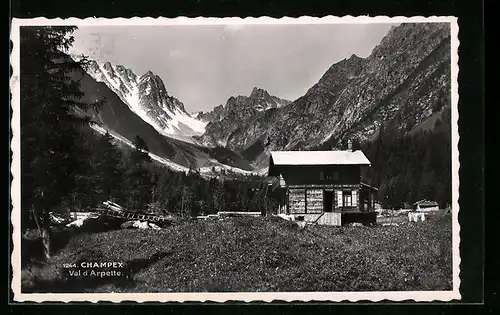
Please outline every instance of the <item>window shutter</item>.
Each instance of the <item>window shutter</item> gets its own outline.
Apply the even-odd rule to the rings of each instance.
[[[342,192],[341,190],[337,190],[336,192],[337,200],[337,207],[342,207],[343,205]]]
[[[353,207],[357,207],[358,203],[357,205],[357,190],[353,190],[352,193],[352,205]]]

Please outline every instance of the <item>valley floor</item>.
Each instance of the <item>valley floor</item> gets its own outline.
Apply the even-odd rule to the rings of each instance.
[[[223,221],[189,221],[160,230],[119,230],[100,233],[74,235],[47,263],[25,266],[22,271],[22,292],[179,292],[250,291],[254,292],[271,291],[321,291],[452,290],[452,250],[451,215],[440,218],[416,223],[407,223],[396,226],[351,227],[309,226],[301,230],[296,224],[275,217],[257,218],[230,218]],[[90,277],[68,275],[70,270],[86,271],[80,267],[82,262],[122,262],[125,268],[118,269],[124,276]],[[72,269],[73,264],[79,267]]]

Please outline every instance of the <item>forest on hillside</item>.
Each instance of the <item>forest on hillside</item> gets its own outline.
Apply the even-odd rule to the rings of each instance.
[[[217,213],[219,211],[244,211],[261,212],[267,207],[274,207],[274,202],[266,197],[267,181],[263,177],[228,174],[227,178],[205,177],[196,171],[182,172],[172,170],[149,158],[147,143],[137,135],[133,149],[118,144],[109,133],[102,135],[85,125],[79,128],[80,144],[77,154],[78,166],[71,169],[73,180],[67,183],[71,188],[51,210],[63,212],[72,211],[91,211],[104,201],[113,201],[135,212],[163,214],[172,214],[187,217]],[[32,216],[28,216],[24,222],[33,227],[34,221]],[[73,151],[66,154],[76,154]]]
[[[387,122],[383,122],[374,138],[363,141],[344,135],[340,135],[329,139],[313,150],[328,150],[332,148],[340,150],[347,150],[347,140],[351,138],[353,150],[362,150],[371,163],[371,167],[362,169],[361,180],[366,183],[378,188],[377,197],[383,208],[390,209],[410,208],[414,202],[424,199],[436,201],[442,209],[451,205],[452,192],[451,188],[452,176],[451,161],[452,157],[451,142],[451,118],[450,99],[444,94],[438,103],[433,105],[433,113],[438,119],[426,121],[420,125],[416,125],[414,121],[405,120],[405,128],[401,128],[401,118],[397,117]]]
[[[407,133],[398,129],[395,123],[382,127],[375,139],[358,144],[358,148],[364,152],[372,164],[362,175],[363,180],[378,188],[378,199],[382,204],[384,208],[407,208],[417,201],[424,199],[436,201],[443,208],[451,205],[451,189],[452,177],[451,160],[452,156],[451,143],[451,112],[449,107],[445,107],[440,118],[436,120],[433,128]]]
[[[152,160],[147,154],[148,150],[146,142],[137,135],[132,149],[116,145],[109,134],[101,135],[86,127],[86,137],[87,155],[85,166],[77,176],[77,181],[72,192],[65,201],[68,205],[81,209],[91,209],[103,201],[110,200],[124,206],[132,211],[165,214],[169,213],[187,217],[215,213],[219,211],[262,211],[264,206],[269,204],[270,200],[265,200],[267,181],[262,177],[224,174],[228,178],[205,177],[195,170],[184,172],[174,171]]]

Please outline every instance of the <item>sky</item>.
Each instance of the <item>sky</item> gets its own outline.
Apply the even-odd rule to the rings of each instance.
[[[254,87],[263,88],[273,95],[293,101],[306,93],[309,88],[314,85],[331,65],[354,54],[360,57],[367,57],[394,24],[325,24],[251,25],[232,24],[199,26],[189,25],[141,26],[82,26],[73,34],[75,39],[72,52],[85,55],[92,59],[103,63],[107,61],[130,68],[136,75],[141,75],[150,70],[161,77],[169,94],[179,99],[184,105],[188,112],[207,111],[220,104],[225,104],[229,97],[239,95],[249,95]]]

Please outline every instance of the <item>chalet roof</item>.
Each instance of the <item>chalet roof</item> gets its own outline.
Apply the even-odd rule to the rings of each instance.
[[[422,200],[421,200],[414,203],[414,205],[423,206],[438,206],[438,203],[434,201],[424,200],[426,199]]]
[[[355,151],[277,151],[271,152],[271,158],[275,166],[280,165],[370,165],[370,162],[361,150]]]
[[[273,168],[277,166],[304,166],[323,165],[321,166],[330,165],[370,165],[370,162],[361,150],[355,151],[273,151],[270,155],[269,168],[268,175],[274,174]]]
[[[378,191],[378,188],[375,187],[370,185],[363,182],[360,182],[361,185],[368,188],[369,189],[373,190]]]

